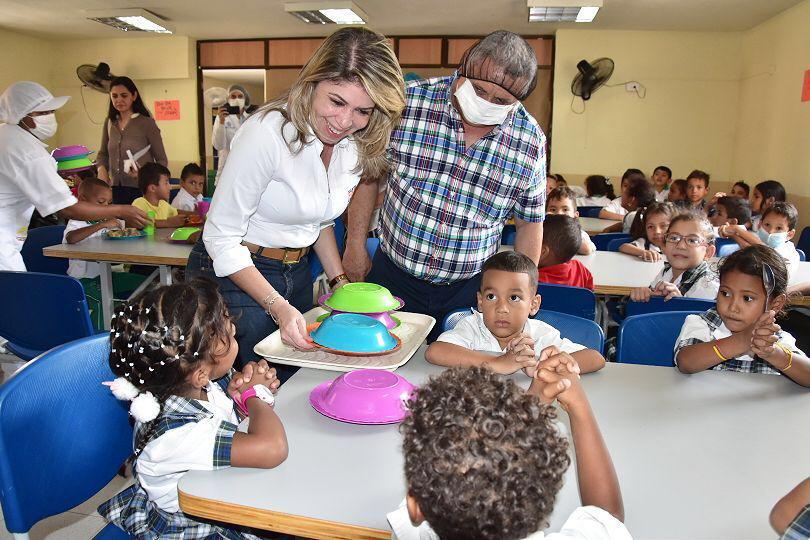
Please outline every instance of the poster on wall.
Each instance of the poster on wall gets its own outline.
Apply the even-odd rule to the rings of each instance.
[[[156,100],[154,103],[155,119],[158,121],[163,121],[180,120],[180,100]]]
[[[804,77],[802,95],[802,102],[810,101],[810,70],[806,70],[804,73]]]

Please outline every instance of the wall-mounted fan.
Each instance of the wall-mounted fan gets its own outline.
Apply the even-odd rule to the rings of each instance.
[[[580,97],[584,100],[588,100],[595,91],[603,85],[611,76],[614,70],[614,61],[609,58],[600,58],[589,63],[585,60],[581,60],[577,65],[579,72],[572,81],[571,90],[573,94]]]
[[[109,93],[110,89],[110,83],[115,76],[111,74],[109,65],[101,61],[98,65],[84,64],[77,67],[76,72],[78,77],[85,86],[102,93]]]
[[[205,90],[203,96],[205,105],[210,108],[218,108],[224,105],[228,98],[228,89],[221,87],[212,87]]]

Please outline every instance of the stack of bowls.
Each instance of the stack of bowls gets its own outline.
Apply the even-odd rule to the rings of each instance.
[[[61,174],[68,175],[93,168],[93,163],[88,157],[92,152],[82,145],[72,145],[60,147],[54,150],[51,155],[57,161],[57,171]]]
[[[324,382],[310,392],[310,403],[317,411],[326,416],[340,421],[361,424],[385,424],[401,422],[407,414],[407,402],[413,397],[416,387],[399,375],[383,370],[364,369],[343,374],[332,381]]]
[[[318,301],[322,308],[331,311],[331,315],[337,315],[343,313],[350,313],[361,314],[379,321],[389,330],[396,328],[401,323],[398,319],[392,316],[393,312],[402,308],[405,303],[399,298],[393,296],[387,288],[373,283],[358,282],[347,284],[333,292],[320,297]]]

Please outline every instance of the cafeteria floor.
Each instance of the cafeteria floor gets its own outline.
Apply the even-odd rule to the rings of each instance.
[[[32,528],[29,534],[31,540],[70,540],[91,538],[103,528],[105,523],[96,510],[97,506],[127,486],[132,481],[116,476],[109,484],[92,498],[80,505],[64,513],[40,521]],[[4,383],[11,375],[25,364],[20,359],[10,354],[0,354],[0,384]],[[13,535],[7,531],[4,519],[3,525],[0,529],[0,540],[13,540]],[[0,519],[2,519],[2,509],[0,509]]]

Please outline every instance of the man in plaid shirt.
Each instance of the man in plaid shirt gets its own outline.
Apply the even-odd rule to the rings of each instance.
[[[537,61],[532,47],[518,35],[500,30],[482,39],[465,53],[458,71],[453,76],[413,82],[406,89],[407,104],[400,125],[392,133],[389,151],[392,167],[387,179],[387,191],[380,217],[380,246],[371,265],[364,249],[368,226],[378,189],[376,181],[360,184],[349,208],[349,232],[343,264],[353,281],[363,280],[384,285],[405,301],[408,311],[431,315],[438,321],[427,341],[433,341],[441,331],[443,315],[457,308],[475,306],[482,264],[496,252],[506,219],[514,215],[517,232],[514,248],[538,262],[542,238],[546,176],[545,137],[534,118],[520,105],[536,85]]]

